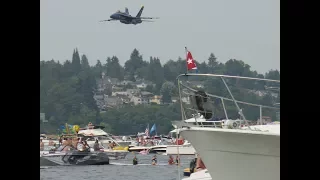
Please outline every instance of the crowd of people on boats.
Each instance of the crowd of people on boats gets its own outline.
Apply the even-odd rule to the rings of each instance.
[[[169,165],[180,165],[180,159],[178,155],[177,155],[175,159],[174,159],[172,155],[169,155],[168,164]],[[157,155],[153,155],[155,156],[152,156],[151,163],[153,165],[157,165]],[[133,160],[133,165],[137,165],[138,163],[138,159],[135,154]]]
[[[136,140],[137,146],[154,146],[160,143],[170,144],[175,145],[175,144],[182,145],[184,143],[184,139],[182,138],[177,139],[171,138],[164,138],[152,136],[153,137],[147,137],[139,136],[135,138],[137,139]]]

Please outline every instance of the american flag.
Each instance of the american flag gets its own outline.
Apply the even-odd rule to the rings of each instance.
[[[149,124],[145,131],[145,133],[148,137],[149,136]]]

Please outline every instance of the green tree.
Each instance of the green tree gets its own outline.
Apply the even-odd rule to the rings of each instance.
[[[216,69],[218,64],[216,56],[212,53],[211,53],[208,59],[208,68],[210,73],[214,73],[215,69]]]
[[[119,80],[123,80],[124,78],[124,76],[121,65],[119,63],[119,59],[115,56],[111,57],[113,58],[107,58],[106,68],[107,72],[107,76],[119,79]]]
[[[78,49],[75,49],[72,57],[72,65],[74,73],[78,73],[81,69],[80,56],[78,52]]]
[[[162,96],[162,99],[164,103],[171,103],[172,101],[171,96],[172,98],[172,95],[176,94],[177,89],[173,83],[168,81],[164,83],[163,84],[161,88],[160,92]]]
[[[87,58],[86,55],[83,54],[81,58],[81,66],[83,70],[86,70],[90,68],[90,66]]]
[[[129,79],[133,81],[135,81],[135,77],[134,77],[137,73],[137,69],[147,66],[147,63],[144,61],[143,60],[142,56],[137,49],[134,49],[132,53],[131,54],[130,59],[125,62],[125,64],[124,68],[127,76],[129,76]]]

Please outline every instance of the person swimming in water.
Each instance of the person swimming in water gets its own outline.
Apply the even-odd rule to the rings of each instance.
[[[169,157],[168,164],[170,165],[174,164],[174,160],[171,154]]]
[[[138,160],[136,156],[134,156],[133,161],[133,165],[137,165],[138,164]]]
[[[156,165],[157,163],[157,158],[155,154],[152,159],[152,165]]]
[[[178,155],[176,157],[176,165],[179,165],[180,163],[180,159]]]

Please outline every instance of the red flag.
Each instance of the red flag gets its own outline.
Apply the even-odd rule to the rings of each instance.
[[[186,57],[187,65],[187,70],[196,69],[197,69],[196,63],[195,62],[190,51],[187,51],[187,59]]]

